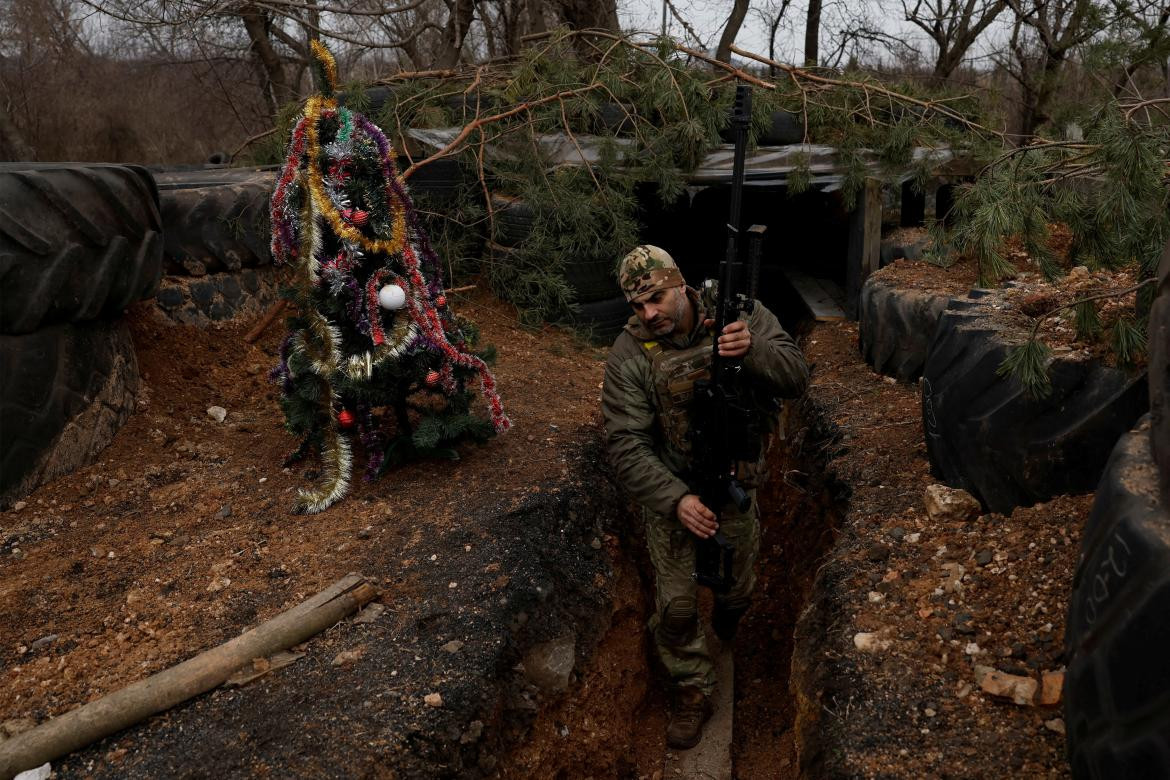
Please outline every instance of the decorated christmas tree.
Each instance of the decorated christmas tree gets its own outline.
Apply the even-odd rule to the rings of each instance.
[[[443,291],[441,265],[421,228],[404,183],[394,164],[395,153],[381,130],[363,115],[340,107],[334,95],[337,81],[336,64],[328,50],[316,40],[312,45],[322,93],[309,98],[292,133],[285,164],[272,198],[272,250],[275,261],[294,265],[294,279],[286,295],[294,312],[273,378],[280,384],[287,429],[302,440],[289,459],[290,463],[318,450],[323,462],[320,489],[300,491],[296,511],[318,513],[343,497],[348,490],[353,458],[352,437],[356,434],[367,457],[366,479],[376,478],[388,464],[419,456],[454,455],[451,445],[463,439],[483,440],[510,427],[483,356],[473,353],[475,327],[452,312]],[[490,420],[471,414],[475,383],[487,402]]]

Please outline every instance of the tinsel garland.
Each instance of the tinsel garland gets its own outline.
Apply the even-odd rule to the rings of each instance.
[[[441,355],[438,370],[429,372],[426,384],[450,395],[463,391],[453,371],[456,365],[475,372],[497,433],[510,428],[487,364],[470,352],[442,297],[441,263],[431,248],[394,161],[394,150],[380,129],[364,117],[339,106],[333,94],[336,87],[336,64],[326,47],[314,40],[311,48],[326,78],[322,94],[309,98],[291,134],[287,159],[272,195],[272,254],[277,263],[296,261],[302,328],[288,336],[281,350],[281,363],[273,373],[287,399],[295,392],[296,375],[291,363],[305,367],[321,381],[322,391],[313,395],[314,423],[298,451],[314,440],[320,447],[325,466],[320,490],[299,492],[298,510],[317,513],[343,497],[348,488],[352,464],[351,443],[336,421],[342,403],[334,388],[336,381],[369,382],[379,367],[389,368],[418,349]],[[356,331],[371,341],[372,347],[343,355],[343,330],[320,310],[304,305],[323,291],[342,303],[344,315]],[[376,149],[382,181],[375,187],[379,200],[356,204],[350,202],[351,159],[365,160]],[[381,471],[384,442],[368,404],[357,405],[358,433],[368,454],[367,480]],[[386,279],[403,287],[407,302],[402,312],[384,313],[378,304],[378,293]],[[371,260],[381,265],[370,270],[364,284],[354,274],[365,273]],[[326,235],[335,236],[334,249],[326,251]],[[383,325],[383,317],[391,317],[390,328]],[[332,141],[321,136],[332,131]]]

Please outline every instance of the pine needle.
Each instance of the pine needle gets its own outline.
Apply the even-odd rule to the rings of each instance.
[[[1146,333],[1139,323],[1129,316],[1118,317],[1112,329],[1112,346],[1120,367],[1130,370],[1144,353],[1147,343]]]
[[[1083,301],[1075,305],[1075,327],[1078,340],[1089,342],[1094,342],[1101,336],[1103,329],[1095,301]]]
[[[1048,366],[1053,350],[1034,336],[1023,344],[1010,347],[1006,357],[997,369],[997,375],[1011,378],[1020,385],[1026,397],[1036,400],[1048,397],[1051,393],[1051,382],[1048,372]]]

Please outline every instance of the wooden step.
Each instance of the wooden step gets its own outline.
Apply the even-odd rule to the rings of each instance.
[[[816,321],[835,321],[847,319],[843,308],[844,302],[844,294],[840,287],[832,280],[813,277],[791,268],[781,268],[783,274],[801,298],[810,313]]]

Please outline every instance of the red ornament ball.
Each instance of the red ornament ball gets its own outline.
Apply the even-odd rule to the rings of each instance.
[[[427,373],[426,378],[426,383],[432,386],[438,383],[440,379],[440,373],[434,370],[432,370]]]
[[[338,414],[337,418],[339,426],[344,429],[349,429],[353,427],[355,423],[355,417],[348,409],[342,409]]]
[[[444,306],[447,304],[447,300],[444,295],[440,295],[434,300],[438,306]]]

